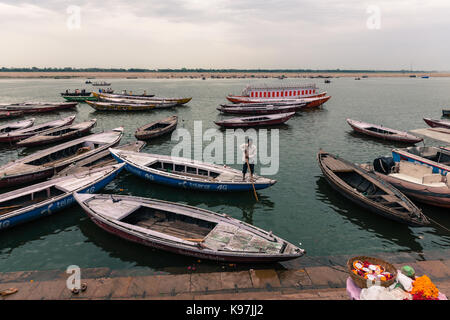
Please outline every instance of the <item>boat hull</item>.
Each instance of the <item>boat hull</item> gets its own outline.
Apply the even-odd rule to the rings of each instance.
[[[120,163],[125,162],[125,170],[139,177],[152,182],[179,188],[217,192],[229,192],[250,191],[254,189],[251,183],[213,183],[193,181],[177,178],[169,178],[156,173],[147,171],[122,160],[122,159],[113,153],[111,153],[115,160]],[[255,183],[254,186],[256,190],[264,189],[273,185],[275,183]]]
[[[97,101],[97,98],[93,96],[61,96],[67,101],[72,102],[76,102],[83,103],[86,101]]]
[[[394,215],[382,206],[378,205],[376,202],[360,197],[358,192],[357,192],[352,188],[347,188],[338,181],[334,173],[330,173],[322,164],[320,157],[320,152],[318,156],[319,165],[324,176],[329,185],[336,191],[344,197],[355,204],[376,214],[391,220],[395,221],[412,226],[423,226],[425,223],[417,223],[413,220],[408,220]]]
[[[270,126],[282,124],[288,121],[295,113],[290,113],[286,115],[278,117],[274,117],[268,120],[254,121],[250,121],[246,122],[245,120],[239,121],[237,121],[232,119],[224,121],[215,121],[214,123],[219,126],[221,127],[230,128],[249,127],[266,126]]]
[[[248,115],[262,115],[275,114],[292,112],[296,112],[302,109],[306,104],[300,104],[302,105],[290,106],[292,107],[267,108],[261,107],[263,108],[245,107],[221,107],[216,109],[225,114]]]
[[[176,129],[178,122],[178,117],[174,116],[175,117],[170,117],[166,119],[152,123],[143,127],[137,129],[135,133],[135,137],[139,140],[146,140],[153,139],[172,132]],[[161,130],[154,129],[156,130],[145,130],[145,127],[150,127],[153,125],[158,124],[156,123],[160,123],[169,124],[164,128],[159,129]]]
[[[13,105],[7,106],[7,110],[10,111],[20,111],[26,114],[27,113],[40,113],[56,111],[67,109],[75,107],[79,103],[75,102],[69,102],[65,103],[50,105],[35,105],[33,108],[32,105],[26,106],[28,105],[20,106],[21,105],[15,106]],[[2,110],[1,108],[0,111]]]
[[[58,197],[53,201],[46,203],[21,214],[8,218],[0,219],[0,231],[28,222],[47,216],[51,215],[64,209],[72,205],[75,201],[72,193],[65,194]],[[83,193],[95,193],[101,190],[117,176],[123,168],[123,166],[98,181],[76,192]]]
[[[110,105],[100,104],[93,101],[86,101],[87,105],[88,104],[95,109],[99,111],[146,111],[155,109],[156,105],[155,104],[143,105],[128,105],[124,104],[118,105],[108,104]]]
[[[450,122],[438,121],[432,120],[434,119],[425,118],[423,119],[430,127],[435,128],[445,128],[450,129]]]
[[[317,108],[321,106],[327,102],[331,97],[332,96],[318,96],[320,97],[314,97],[311,101],[307,101],[310,99],[306,99],[306,106],[302,108],[305,108],[303,109]]]
[[[355,132],[369,136],[379,139],[405,143],[412,143],[410,144],[418,143],[424,139],[417,137],[410,135],[405,132],[403,134],[384,134],[380,132],[372,131],[358,125],[359,122],[355,122],[347,118],[348,123]],[[374,125],[371,126],[379,128],[378,127],[382,130],[393,131],[391,132],[398,131],[392,129],[384,128]]]

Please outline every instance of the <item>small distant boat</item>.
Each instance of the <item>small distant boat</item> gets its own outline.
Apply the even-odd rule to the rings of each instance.
[[[35,118],[32,118],[28,119],[11,123],[9,123],[0,126],[0,135],[2,134],[6,134],[11,133],[18,130],[25,129],[30,127],[34,125]]]
[[[52,112],[75,107],[79,103],[75,102],[65,102],[61,103],[28,103],[6,104],[0,105],[0,111],[20,111],[24,113],[35,113]]]
[[[117,161],[126,163],[125,169],[131,173],[147,180],[158,183],[186,189],[196,189],[206,191],[249,191],[253,190],[252,183],[256,190],[268,188],[276,183],[276,180],[269,179],[261,176],[253,175],[253,182],[242,179],[242,172],[227,166],[223,166],[201,162],[189,159],[155,154],[139,153],[114,149],[110,149],[111,154]]]
[[[94,86],[109,86],[112,84],[104,81],[102,82],[93,82],[91,83],[93,87]]]
[[[22,111],[0,111],[0,119],[11,118],[20,117],[24,115],[24,112]]]
[[[5,143],[11,143],[19,141],[30,137],[43,132],[50,129],[62,127],[71,124],[74,120],[76,116],[75,115],[61,119],[55,120],[34,126],[30,126],[26,128],[18,130],[13,131],[8,133],[0,133],[0,142]],[[34,117],[33,120],[34,122]]]
[[[442,110],[442,114],[445,118],[446,117],[450,116],[450,109],[444,109]]]
[[[450,170],[450,147],[427,147],[423,146],[421,147],[411,147],[399,149],[393,149],[392,152],[393,158],[395,162],[399,162],[402,160],[406,160],[414,163],[418,163],[422,164],[427,165],[433,168],[433,173],[439,173],[443,175],[447,175]]]
[[[123,164],[115,164],[115,165],[94,170],[82,176],[76,175],[70,175],[53,179],[9,192],[0,195],[0,231],[27,222],[53,214],[66,208],[75,202],[73,196],[73,192],[86,193],[98,192],[117,176],[123,168]]]
[[[89,80],[87,80],[86,79],[85,84],[91,84],[93,83]]]
[[[392,220],[414,226],[419,226],[428,225],[429,221],[419,208],[398,190],[375,175],[345,160],[321,150],[317,156],[320,168],[330,186],[346,198],[358,205],[375,213]]]
[[[122,103],[106,102],[102,102],[86,101],[87,105],[88,104],[95,109],[99,111],[146,111],[154,109],[157,105],[153,103],[151,104],[130,104]],[[170,104],[170,106],[174,106],[176,104]]]
[[[356,77],[355,80],[361,80],[361,78],[360,77]]]
[[[221,127],[231,128],[234,127],[247,127],[266,126],[282,124],[289,120],[289,119],[295,115],[295,111],[290,113],[272,114],[260,116],[247,117],[235,118],[219,121],[214,121],[215,124]]]
[[[141,127],[137,129],[135,133],[135,137],[140,140],[147,140],[155,138],[172,132],[176,129],[178,121],[178,116],[172,116],[161,120],[152,122]]]
[[[393,158],[387,157],[374,159],[373,164],[367,164],[361,165],[364,169],[373,171],[377,176],[391,184],[406,195],[421,202],[434,206],[446,208],[450,208],[450,186],[445,176],[438,173],[433,173],[433,168],[426,165],[411,162],[403,160],[397,163],[393,162]]]
[[[9,187],[32,182],[50,177],[71,164],[89,157],[118,144],[123,136],[123,128],[121,127],[105,132],[91,135],[67,142],[36,152],[32,154],[8,163],[0,167],[0,187]]]
[[[84,89],[80,91],[70,92],[67,89],[66,92],[61,93],[61,95],[65,100],[73,102],[85,102],[86,100],[93,101],[97,100],[97,98],[92,95],[91,92],[86,92]]]
[[[450,121],[442,120],[438,120],[427,118],[423,118],[423,119],[430,127],[434,128],[438,127],[443,128],[450,128]]]
[[[380,139],[393,141],[405,143],[417,143],[423,140],[423,138],[420,138],[402,131],[397,130],[388,128],[378,125],[368,123],[360,121],[350,119],[346,119],[347,123],[352,127],[354,131],[360,133],[368,135]]]
[[[427,79],[430,77],[428,76],[423,76],[420,78]]]
[[[72,139],[78,138],[86,134],[95,126],[97,121],[96,118],[88,121],[80,123],[70,125],[58,128],[47,130],[41,133],[20,141],[16,143],[17,146],[22,147],[29,147],[41,145],[45,145],[57,142],[66,141]]]
[[[416,75],[411,75],[408,77],[412,78],[416,78]]]
[[[284,261],[301,257],[305,251],[268,232],[224,214],[217,213],[198,208],[160,200],[119,195],[103,194],[90,195],[75,193],[74,197],[93,222],[106,231],[122,238],[154,248],[160,249],[179,254],[217,261],[249,263]]]
[[[324,83],[328,83],[326,84],[331,83],[331,80],[326,79],[325,81],[324,79]]]
[[[234,105],[226,107],[222,106],[216,109],[222,113],[229,114],[257,115],[278,114],[283,113],[296,112],[300,110],[307,105],[305,103],[302,103],[294,105],[296,104],[281,106],[268,105],[260,106],[248,106],[244,107],[240,106],[234,106]]]

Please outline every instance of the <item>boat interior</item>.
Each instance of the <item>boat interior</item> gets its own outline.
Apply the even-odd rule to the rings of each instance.
[[[171,123],[162,123],[158,122],[158,123],[151,125],[153,126],[146,127],[141,130],[145,131],[151,131],[161,129],[168,127]]]
[[[124,218],[120,220],[125,223],[156,231],[173,236],[181,238],[185,240],[196,240],[200,241],[211,232],[218,223],[198,219],[190,216],[178,214],[172,212],[141,205],[139,208]]]
[[[435,162],[440,163],[447,165],[450,165],[450,154],[449,152],[439,148],[433,147],[411,147],[413,148],[408,148],[407,151],[412,154],[425,158]]]
[[[198,167],[181,164],[177,164],[172,162],[157,161],[151,162],[147,167],[161,171],[171,173],[197,178],[203,179],[208,178],[213,179],[219,177],[220,173],[208,170],[202,169]]]
[[[20,129],[21,128],[13,127],[9,127],[11,126],[0,129],[0,133],[2,134],[7,133]]]
[[[47,187],[43,189],[30,191],[30,192],[19,197],[12,199],[4,201],[0,201],[0,216],[19,209],[25,207],[39,203],[47,200],[50,198],[64,194],[65,192],[57,188],[57,187],[53,185]]]
[[[360,172],[351,166],[330,156],[322,156],[322,163],[332,171],[338,177],[342,180],[349,186],[365,197],[391,209],[401,212],[408,213],[408,209],[398,197],[385,191],[381,186],[374,183],[368,179]]]
[[[437,187],[441,187],[449,186],[450,181],[447,181],[446,177],[438,173],[433,173],[433,168],[428,166],[423,165],[402,160],[394,167],[393,171],[390,175],[393,177],[403,180],[419,184],[430,185]]]
[[[56,163],[79,155],[90,151],[96,149],[101,146],[101,144],[90,142],[92,141],[85,141],[54,152],[46,155],[40,158],[33,160],[29,162],[24,163],[28,165],[41,166],[52,166]]]
[[[376,127],[369,127],[364,129],[377,133],[385,134],[389,134],[391,135],[396,133],[391,131],[386,130]]]
[[[64,129],[58,130],[51,132],[50,132],[45,135],[50,136],[55,136],[64,135],[68,133],[79,131],[79,129],[75,128],[68,128]]]

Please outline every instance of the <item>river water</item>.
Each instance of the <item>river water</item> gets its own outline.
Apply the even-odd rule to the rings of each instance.
[[[370,162],[376,157],[390,154],[391,149],[400,145],[379,141],[354,134],[344,119],[352,118],[403,130],[408,130],[425,127],[422,117],[440,118],[442,107],[450,105],[449,96],[450,78],[381,78],[371,77],[360,81],[349,78],[333,79],[330,85],[314,78],[320,88],[327,91],[332,97],[321,109],[300,113],[279,127],[279,170],[272,178],[278,181],[273,187],[258,192],[259,202],[255,200],[252,192],[235,194],[218,194],[183,190],[152,184],[124,172],[104,189],[104,193],[116,193],[155,198],[187,204],[227,214],[268,230],[295,244],[300,243],[310,256],[381,253],[379,252],[419,252],[449,248],[450,236],[446,231],[436,226],[412,228],[375,215],[350,203],[332,190],[323,177],[316,161],[316,154],[320,148],[354,162]],[[90,221],[76,204],[69,209],[49,217],[4,231],[0,235],[0,272],[27,270],[65,269],[70,265],[77,265],[83,268],[101,267],[169,272],[178,272],[197,262],[193,259],[155,250],[122,240],[103,231]],[[194,121],[202,121],[203,131],[216,127],[213,121],[222,117],[216,109],[228,93],[238,94],[249,82],[244,79],[103,79],[113,83],[111,87],[117,91],[124,89],[140,92],[146,90],[160,96],[181,96],[194,98],[185,106],[174,109],[135,113],[119,113],[97,112],[86,104],[79,104],[76,110],[36,115],[36,124],[76,113],[78,122],[96,117],[99,123],[93,132],[124,126],[126,131],[121,143],[133,141],[136,128],[149,122],[175,114],[179,117],[179,128],[185,128],[194,136]],[[81,88],[92,89],[81,79],[0,79],[0,103],[28,101],[62,101],[59,92]],[[169,154],[177,142],[166,136],[149,143],[142,152]],[[37,149],[13,149],[6,146],[0,148],[0,165],[33,152]],[[450,226],[449,210],[420,205],[426,215],[446,226]],[[264,79],[251,82],[277,84],[291,80]],[[220,265],[202,260],[203,267],[213,270],[220,269]],[[426,145],[439,145],[439,142],[426,139]],[[302,83],[310,83],[313,79],[298,79]]]

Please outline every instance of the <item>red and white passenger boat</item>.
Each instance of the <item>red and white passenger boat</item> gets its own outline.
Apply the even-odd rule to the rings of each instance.
[[[326,96],[326,92],[319,93],[319,90],[315,84],[300,85],[298,84],[287,84],[289,85],[275,86],[256,85],[252,86],[248,85],[242,92],[240,96],[230,95],[226,97],[231,103],[259,103],[264,102],[287,101],[294,99],[314,98]]]

